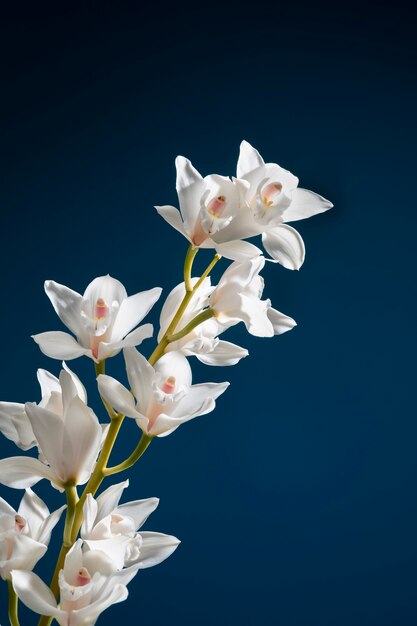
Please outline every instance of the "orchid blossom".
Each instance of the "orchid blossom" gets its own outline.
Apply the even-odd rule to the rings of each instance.
[[[264,267],[265,261],[262,257],[241,264],[236,262],[229,266],[221,278],[219,283],[209,298],[209,304],[218,322],[227,326],[232,326],[243,320],[249,333],[259,337],[270,337],[284,333],[292,329],[297,324],[293,319],[272,308],[270,300],[261,300],[264,285],[264,281],[259,275],[260,270]]]
[[[138,564],[142,569],[157,565],[170,556],[179,545],[179,540],[175,537],[161,533],[146,531],[137,532],[146,521],[150,514],[155,510],[159,503],[158,498],[150,498],[130,502],[120,505],[119,501],[124,490],[128,485],[130,481],[125,481],[107,489],[95,499],[89,493],[84,506],[84,522],[80,532],[88,550],[100,551],[113,560],[117,569]]]
[[[51,513],[46,505],[31,489],[27,489],[17,511],[7,503],[4,499],[0,498],[0,576],[4,579],[10,579],[10,573],[12,569],[27,570],[32,570],[36,563],[45,553],[50,540],[51,532],[59,520],[65,505]]]
[[[194,418],[211,412],[215,407],[215,399],[225,391],[229,383],[209,383],[192,385],[192,372],[186,357],[179,351],[166,353],[157,363],[154,369],[137,350],[126,348],[124,352],[127,374],[133,395],[119,382],[110,376],[100,375],[97,380],[101,395],[114,409],[127,416],[135,419],[142,431],[149,436],[164,436],[172,433],[180,425]]]
[[[31,486],[43,478],[50,480],[53,485],[62,490],[68,484],[84,484],[90,476],[101,446],[103,435],[103,429],[94,413],[84,402],[83,391],[69,372],[63,368],[59,377],[60,391],[51,391],[46,407],[30,403],[25,404],[25,410],[42,454],[42,461],[31,457],[16,457],[0,460],[0,483],[16,488],[25,488]]]
[[[50,280],[45,282],[45,291],[62,322],[75,334],[76,340],[72,335],[59,331],[44,332],[33,336],[43,353],[52,358],[69,360],[85,355],[98,362],[115,355],[124,347],[139,345],[143,340],[152,336],[153,328],[151,324],[146,324],[133,330],[145,317],[160,296],[161,288],[154,288],[128,297],[124,286],[117,280],[108,275],[96,278],[88,286],[83,296],[65,286]]]
[[[214,317],[205,321],[179,340],[171,342],[167,347],[167,351],[181,350],[186,356],[196,356],[198,360],[207,365],[224,366],[235,365],[240,359],[249,355],[247,350],[235,344],[217,338],[225,329]],[[192,320],[208,306],[210,296],[214,289],[209,277],[204,279],[196,293],[192,298],[176,329],[179,334]],[[186,293],[184,281],[174,288],[168,296],[161,311],[160,318],[160,331],[158,335],[158,342],[162,338],[170,324],[174,315]],[[190,283],[193,288],[198,283],[198,278],[192,278]]]

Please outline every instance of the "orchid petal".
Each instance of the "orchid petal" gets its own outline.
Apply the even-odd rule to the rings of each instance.
[[[279,335],[284,333],[292,329],[297,325],[294,319],[281,313],[277,309],[269,308],[267,312],[268,318],[271,323],[273,327],[275,335]]]
[[[138,417],[134,399],[131,393],[118,381],[112,377],[107,375],[99,375],[97,379],[98,388],[100,394],[117,412],[129,417]]]
[[[82,300],[82,296],[69,288],[52,280],[47,280],[44,285],[45,291],[51,302],[55,311],[62,321],[76,336],[81,338],[86,334],[80,318]]]
[[[245,140],[241,142],[239,156],[237,166],[237,178],[243,178],[247,174],[255,169],[264,165],[264,161],[259,152],[254,148]]]
[[[292,200],[290,206],[285,211],[283,217],[285,222],[290,222],[308,218],[326,211],[333,207],[332,203],[321,196],[311,191],[300,188],[292,190]]]
[[[55,598],[52,592],[42,580],[37,575],[32,572],[22,571],[12,571],[12,579],[13,587],[20,600],[31,610],[41,615],[54,616],[65,613],[58,610]]]
[[[138,500],[126,503],[119,506],[114,510],[116,514],[129,517],[133,519],[136,531],[145,523],[149,516],[158,506],[159,502],[159,498],[148,498],[146,499]]]
[[[83,355],[92,356],[91,350],[83,347],[69,334],[61,331],[48,331],[31,336],[39,346],[42,352],[47,356],[57,359],[71,360]]]
[[[98,356],[99,360],[105,359],[118,353],[122,348],[138,346],[144,340],[153,336],[153,325],[148,323],[139,327],[127,335],[123,340],[113,343],[100,342],[98,352]]]
[[[117,313],[112,332],[112,342],[119,341],[124,337],[134,328],[138,325],[147,314],[161,295],[162,289],[158,287],[149,290],[140,292],[123,300]]]
[[[176,187],[179,199],[180,208],[184,224],[184,229],[187,233],[192,231],[199,214],[200,209],[201,199],[205,189],[205,183],[202,177],[199,173],[193,166],[189,160],[179,155],[175,161],[177,173],[176,183]]]
[[[184,224],[181,218],[181,215],[177,208],[169,205],[162,206],[154,206],[160,216],[169,224],[188,239],[190,238],[185,230]]]
[[[295,270],[299,270],[304,261],[305,255],[305,249],[303,240],[300,234],[293,228],[287,225],[283,224],[270,229],[262,235],[263,244],[266,250],[272,257],[275,260],[288,269]]]
[[[235,344],[226,341],[220,340],[214,348],[209,352],[205,353],[195,354],[199,361],[207,365],[216,366],[229,366],[234,365],[249,354],[247,350]]]
[[[141,568],[148,568],[156,565],[160,563],[170,556],[176,549],[181,542],[176,537],[155,532],[147,532],[140,532],[142,539],[142,544],[140,550],[139,564]]]
[[[217,253],[231,260],[242,262],[262,254],[262,251],[254,245],[246,241],[237,240],[221,243],[216,243],[215,246]]]
[[[9,458],[0,460],[0,483],[13,488],[24,489],[30,487],[43,478],[47,479],[57,486],[60,482],[53,470],[37,459],[30,457],[11,457]]]

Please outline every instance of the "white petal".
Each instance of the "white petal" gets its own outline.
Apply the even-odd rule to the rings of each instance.
[[[46,518],[51,514],[48,508],[41,498],[35,494],[32,490],[28,488],[25,493],[19,506],[18,513],[19,515],[29,522],[31,533],[31,537],[39,542],[38,532]],[[46,543],[42,541],[41,543]]]
[[[188,159],[178,155],[176,159],[176,166],[177,172],[176,187],[179,199],[181,212],[184,224],[184,228],[186,232],[192,232],[200,210],[201,198],[204,192],[206,186],[204,180]]]
[[[248,356],[248,351],[245,349],[235,344],[221,340],[217,344],[213,350],[207,353],[195,354],[199,361],[207,365],[216,366],[229,366],[234,365],[239,362],[243,358]]]
[[[273,326],[275,336],[276,335],[282,334],[292,329],[297,325],[294,319],[285,315],[281,313],[275,309],[269,308],[267,312],[268,317]]]
[[[153,368],[148,362],[143,355],[133,348],[125,348],[123,351],[126,365],[126,369],[129,382],[134,395],[138,402],[138,410],[144,412],[145,412],[152,394],[152,383],[155,373]],[[145,407],[142,409],[139,407]]]
[[[96,521],[98,522],[112,513],[116,509],[124,490],[129,486],[129,479],[116,484],[109,487],[98,496],[96,500],[97,504],[97,514]]]
[[[283,217],[285,222],[290,222],[308,218],[317,214],[324,212],[333,207],[332,203],[321,196],[311,191],[300,188],[292,190],[292,200],[290,206],[285,211]]]
[[[64,424],[62,416],[39,406],[33,403],[26,403],[26,411],[31,423],[43,454],[49,464],[63,481],[68,477],[64,475],[63,468],[63,450],[62,443],[64,428]]]
[[[169,224],[188,239],[189,237],[185,230],[183,222],[181,218],[180,212],[173,206],[166,205],[164,206],[155,206],[156,211],[157,209],[158,214],[162,216],[168,224]]]
[[[162,289],[158,287],[138,293],[125,299],[121,304],[116,317],[112,331],[111,343],[117,342],[127,335],[130,331],[138,325],[147,314],[161,295]]]
[[[13,517],[16,515],[16,511],[2,498],[0,496],[0,516],[9,516]]]
[[[300,234],[294,228],[283,224],[270,229],[262,235],[263,244],[267,252],[277,261],[287,269],[298,270],[304,262],[305,254],[305,249],[303,240]]]
[[[0,483],[13,488],[24,489],[33,485],[43,478],[45,478],[56,484],[58,480],[53,470],[37,459],[30,457],[13,457],[0,460]]]
[[[269,319],[266,310],[265,302],[242,295],[240,297],[240,312],[241,318],[245,324],[248,331],[251,334],[258,337],[270,337],[274,335],[274,330],[272,324]]]
[[[64,433],[62,441],[62,459],[61,463],[63,468],[64,476],[67,480],[71,478],[77,481],[77,484],[83,484],[87,482],[98,454],[102,438],[102,429],[94,412],[87,406],[82,401],[77,395],[70,403],[65,420],[65,424]]]
[[[99,346],[98,355],[99,360],[107,358],[116,354],[123,348],[137,346],[141,344],[143,340],[152,337],[153,333],[153,324],[144,324],[127,335],[123,340],[113,343],[108,343],[100,342]]]
[[[141,568],[146,568],[151,567],[160,563],[170,556],[181,542],[176,537],[154,532],[141,532],[142,542],[139,561]]]
[[[261,255],[262,251],[254,245],[246,241],[237,240],[235,241],[230,241],[223,243],[216,243],[215,246],[217,253],[231,260],[236,261],[243,262],[254,257]]]
[[[155,366],[155,371],[159,373],[162,380],[164,380],[171,376],[175,376],[177,389],[182,386],[189,387],[192,383],[192,373],[191,368],[187,359],[181,351],[173,351],[165,354],[159,359]]]
[[[86,355],[92,358],[91,350],[85,348],[78,343],[72,336],[67,333],[59,331],[50,331],[31,336],[39,346],[42,352],[49,357],[62,360],[71,360],[80,356]]]
[[[75,585],[78,570],[83,566],[83,558],[82,547],[83,543],[81,539],[78,539],[73,545],[66,555],[64,563],[63,571],[66,582],[71,585]]]
[[[83,539],[87,539],[92,531],[97,517],[97,503],[93,496],[89,493],[86,498],[83,508],[83,513],[84,517],[82,525],[80,534]]]
[[[103,574],[108,573],[103,570],[103,561],[100,553],[104,554],[113,564],[114,571],[115,570],[123,569],[127,547],[131,540],[131,537],[119,536],[101,540],[85,540],[84,545],[90,550],[84,553],[84,564],[90,572],[98,571]],[[107,560],[105,567],[108,567]]]
[[[99,375],[97,379],[98,388],[100,394],[117,412],[129,417],[137,417],[137,413],[134,399],[132,395],[122,384],[112,377],[107,375]]]
[[[241,142],[240,148],[240,152],[237,165],[237,178],[243,178],[247,174],[255,169],[264,165],[264,160],[256,149],[251,146],[246,140]]]
[[[71,611],[71,626],[93,626],[102,612],[112,605],[124,601],[128,596],[128,591],[125,585],[112,583],[114,584],[108,587],[105,594],[101,593],[97,599],[88,606],[82,609]]]
[[[45,553],[47,549],[47,546],[36,541],[26,535],[16,533],[10,537],[6,538],[7,552],[6,559],[3,560],[4,555],[0,555],[0,576],[5,579],[10,579],[11,570],[15,569],[22,570],[32,570]],[[11,546],[8,542],[11,541]]]
[[[90,317],[94,316],[94,310],[97,300],[102,299],[110,306],[116,301],[120,306],[123,300],[127,298],[127,293],[125,288],[121,282],[109,275],[106,275],[95,278],[87,287],[83,296],[83,306],[87,306]]]
[[[144,524],[151,513],[155,511],[159,503],[159,498],[148,498],[130,502],[120,505],[115,509],[115,513],[120,515],[129,517],[133,519],[135,526],[136,531]]]
[[[84,386],[78,376],[67,366],[65,362],[62,363],[63,368],[71,377],[77,391],[77,395],[81,398],[84,403],[87,403],[87,394]]]
[[[58,613],[56,601],[52,592],[42,580],[35,574],[31,572],[21,571],[13,571],[12,576],[13,587],[19,598],[29,609],[41,615],[54,616]]]
[[[60,394],[61,390],[58,378],[53,375],[45,369],[37,369],[37,376],[41,389],[42,398],[49,396],[53,392],[59,392]]]
[[[64,324],[78,337],[85,336],[85,331],[82,323],[81,312],[82,296],[76,292],[63,285],[51,280],[47,280],[44,285],[45,291],[49,298],[56,312]]]
[[[54,528],[59,521],[63,511],[67,508],[66,505],[64,505],[58,509],[50,514],[46,519],[42,525],[39,532],[38,541],[48,546],[50,541],[51,533]]]
[[[0,432],[10,440],[14,442],[17,446],[23,450],[27,450],[35,446],[37,442],[23,404],[7,402],[0,402]]]
[[[172,418],[185,418],[190,419],[204,414],[214,409],[215,405],[214,400],[224,393],[229,385],[228,381],[223,383],[203,383],[192,386],[187,393],[178,403],[174,408],[171,414]]]

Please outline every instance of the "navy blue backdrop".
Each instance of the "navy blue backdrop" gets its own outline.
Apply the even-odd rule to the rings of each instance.
[[[38,400],[37,367],[59,371],[59,362],[43,357],[29,335],[63,328],[43,292],[43,280],[51,278],[81,292],[94,276],[109,273],[124,282],[129,293],[159,285],[167,292],[179,281],[186,242],[157,216],[153,204],[176,204],[174,158],[178,153],[188,156],[201,171],[234,174],[239,142],[245,137],[270,161],[276,161],[299,176],[301,184],[333,200],[335,209],[297,225],[307,245],[306,263],[299,273],[272,266],[265,268],[266,292],[277,308],[297,319],[298,328],[275,340],[256,340],[239,328],[229,335],[250,349],[250,357],[231,369],[195,367],[195,380],[232,381],[215,412],[181,428],[172,437],[156,441],[131,475],[130,499],[159,495],[161,502],[146,528],[176,534],[183,542],[168,562],[139,574],[131,584],[129,600],[102,615],[102,625],[119,619],[151,626],[275,625],[290,626],[409,626],[417,624],[417,428],[414,408],[415,300],[415,122],[416,100],[413,14],[402,1],[390,7],[377,1],[358,4],[276,3],[150,6],[145,14],[138,3],[57,3],[50,10],[16,9],[1,18],[1,281],[1,400]],[[69,365],[87,380],[92,405],[99,411],[91,362],[81,358]],[[137,427],[129,422],[114,457],[121,460],[131,450]],[[34,489],[56,506],[62,499],[44,481]],[[6,586],[0,587],[0,624],[6,625]],[[36,570],[49,580],[53,563],[46,556]],[[1,486],[0,495],[16,504],[21,494]],[[0,445],[2,457],[16,454],[16,449],[3,438]],[[109,364],[110,372],[122,377],[121,357]],[[36,623],[33,616],[22,610],[22,624]],[[156,323],[159,306],[150,318]]]

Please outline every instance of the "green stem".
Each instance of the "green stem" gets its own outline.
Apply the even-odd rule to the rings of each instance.
[[[115,466],[104,469],[104,475],[106,476],[115,474],[125,470],[133,466],[141,457],[147,449],[154,437],[154,436],[143,433],[139,442],[136,448],[132,453],[127,459],[121,463]]]
[[[20,626],[18,616],[18,596],[14,590],[13,585],[11,580],[7,580],[8,588],[8,615],[11,626]]]
[[[72,531],[78,499],[77,489],[75,484],[70,484],[65,487],[67,502],[67,507],[65,523],[63,538],[63,546],[69,548],[72,544],[71,537]]]
[[[199,325],[214,316],[214,313],[212,309],[208,308],[200,313],[194,318],[180,331],[173,335],[167,337],[169,343],[171,343],[179,340],[187,335]]]
[[[186,291],[185,295],[178,309],[166,331],[154,351],[148,359],[149,363],[153,366],[163,355],[169,343],[169,338],[174,332],[194,294],[201,285],[204,280],[209,274],[211,270],[220,259],[220,255],[216,254],[213,259],[200,278],[194,286],[191,291]]]
[[[184,267],[184,280],[186,292],[190,292],[193,290],[191,282],[191,275],[193,262],[196,255],[199,249],[198,247],[193,246],[193,244],[190,244],[185,258]]]
[[[90,492],[94,496],[105,477],[105,469],[115,442],[124,419],[124,415],[118,414],[116,418],[112,419],[103,447],[99,456],[94,470],[77,504],[72,530],[71,540],[73,544],[76,539],[83,520],[83,506],[87,496]]]

